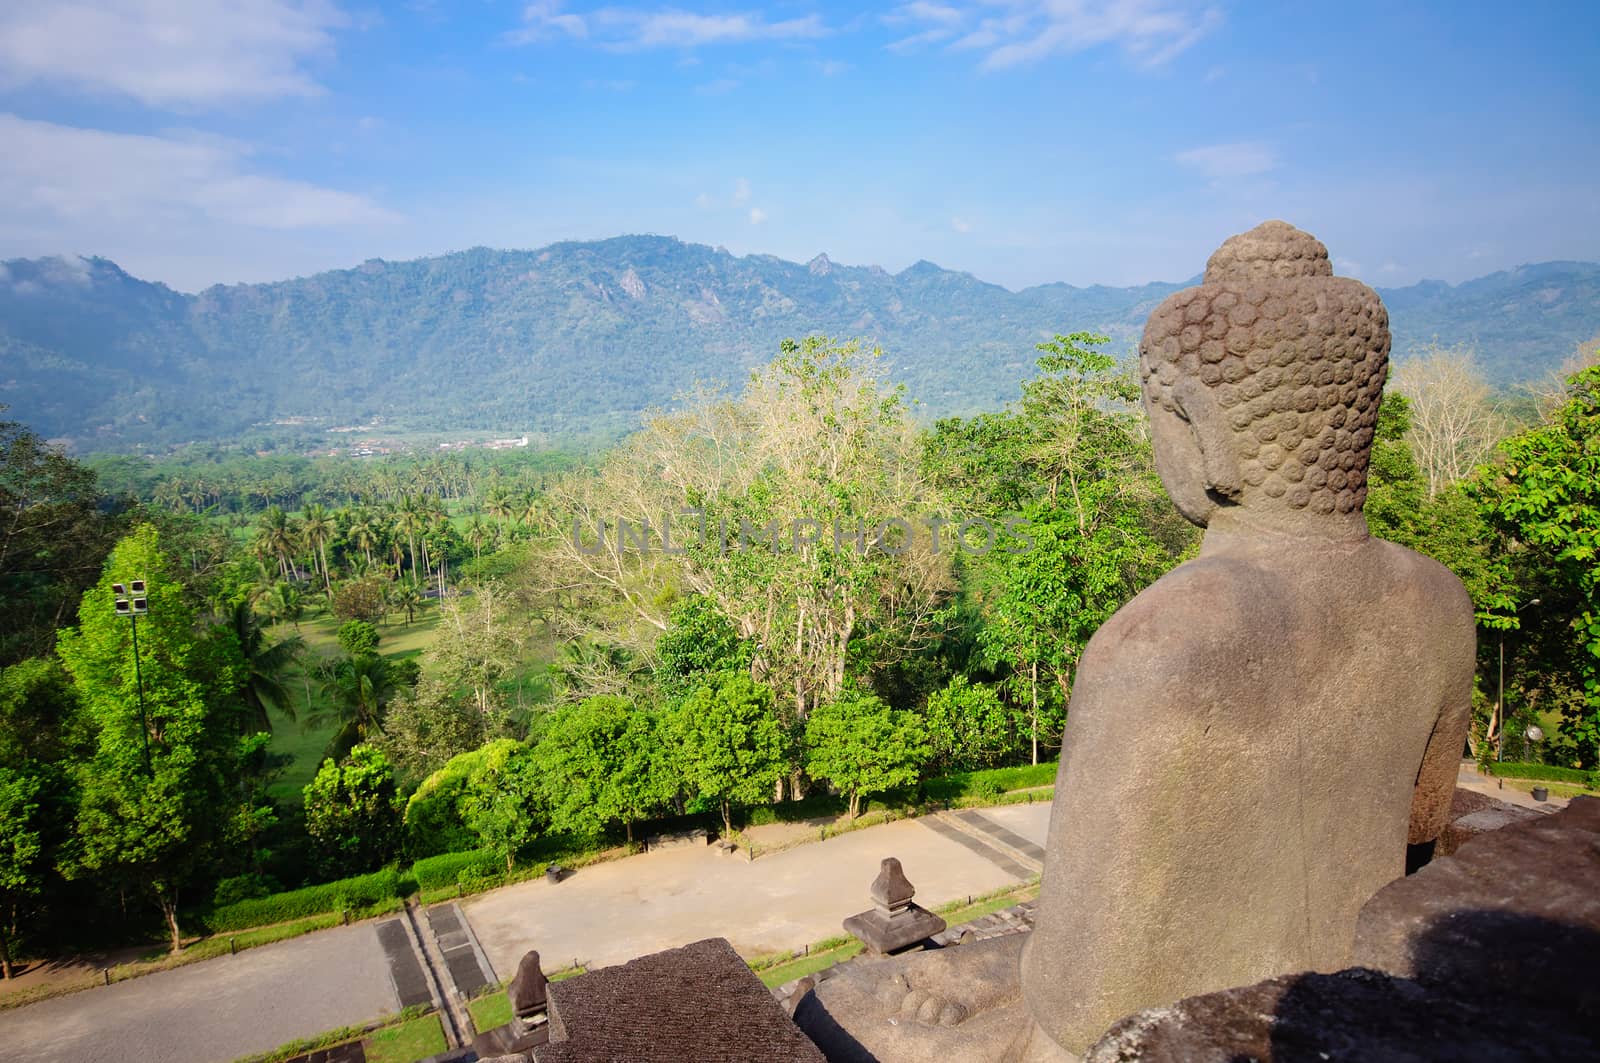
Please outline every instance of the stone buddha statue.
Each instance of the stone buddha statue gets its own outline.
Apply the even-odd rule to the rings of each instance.
[[[1277,975],[1346,966],[1361,904],[1405,869],[1407,844],[1431,841],[1444,827],[1470,711],[1476,634],[1471,599],[1448,569],[1368,533],[1363,516],[1368,459],[1391,347],[1386,313],[1376,293],[1356,280],[1334,277],[1324,245],[1284,222],[1269,222],[1225,242],[1208,262],[1203,285],[1173,294],[1152,313],[1139,348],[1143,393],[1161,479],[1181,514],[1206,529],[1200,554],[1149,587],[1102,625],[1083,654],[1072,689],[1034,931],[1030,934],[865,964],[818,987],[795,1016],[835,1060],[1075,1059],[1120,1017],[1140,1009]],[[926,1021],[932,1015],[963,1016],[954,1026]]]

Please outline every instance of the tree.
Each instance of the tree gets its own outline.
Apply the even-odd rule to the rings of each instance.
[[[326,554],[326,544],[337,532],[337,525],[332,513],[320,504],[313,504],[307,508],[303,515],[300,527],[301,538],[312,551],[319,565],[325,586],[325,592],[331,595],[332,589]]]
[[[1443,348],[1433,342],[1399,364],[1393,375],[1393,387],[1410,401],[1411,441],[1431,496],[1470,475],[1477,466],[1488,459],[1505,426],[1491,402],[1492,392],[1477,366],[1473,350],[1462,346]]]
[[[284,673],[303,653],[305,644],[297,634],[270,644],[247,599],[241,597],[228,602],[224,609],[223,625],[231,632],[240,650],[243,675],[241,695],[249,712],[247,727],[251,730],[270,733],[272,729],[268,706],[276,708],[291,720],[296,718],[291,696],[283,682]]]
[[[676,792],[676,780],[671,777],[654,716],[617,696],[599,696],[559,708],[548,719],[535,750],[536,772],[545,791],[553,825],[558,829],[592,836],[614,821],[623,823],[629,844],[633,843],[632,825],[663,807]]]
[[[1540,594],[1540,614],[1568,629],[1564,641],[1571,650],[1571,665],[1583,690],[1583,700],[1566,704],[1561,733],[1570,758],[1588,769],[1600,764],[1600,585],[1600,365],[1580,371],[1569,380],[1568,399],[1546,423],[1505,440],[1500,446],[1500,462],[1486,470],[1475,491],[1491,524],[1504,536],[1512,564],[1537,567],[1547,591]]]
[[[806,722],[806,770],[814,777],[825,779],[848,796],[848,816],[853,819],[859,814],[863,796],[916,781],[919,767],[926,762],[931,752],[925,731],[914,713],[892,709],[875,695],[857,690],[848,690],[840,697],[817,708]]]
[[[732,835],[731,807],[767,801],[787,769],[787,740],[774,708],[772,690],[740,673],[723,673],[684,699],[673,712],[670,737],[677,745],[683,779],[701,799],[718,805],[726,833]]]
[[[12,941],[16,938],[19,909],[24,901],[39,895],[44,879],[40,858],[42,852],[39,803],[40,787],[38,778],[0,764],[0,977],[10,979],[13,975]]]
[[[359,579],[343,581],[332,593],[332,612],[341,618],[372,623],[383,617],[386,608],[387,582],[381,578],[369,575]]]
[[[244,712],[239,695],[243,672],[236,641],[223,629],[200,629],[179,585],[170,575],[153,526],[142,525],[115,546],[97,587],[82,598],[78,628],[62,631],[57,651],[71,676],[83,706],[98,727],[95,754],[79,767],[78,856],[72,872],[107,875],[151,891],[167,922],[174,953],[180,949],[179,891],[215,858],[214,850],[240,803],[231,782]],[[138,622],[145,727],[132,651],[130,622],[115,613],[111,583],[145,578],[150,612]]]
[[[373,624],[364,620],[349,620],[340,626],[337,633],[337,641],[347,654],[353,657],[363,654],[375,653],[379,642],[379,635]]]
[[[381,733],[376,741],[392,761],[403,780],[419,781],[440,768],[455,755],[478,749],[488,737],[481,714],[445,682],[425,674],[414,689],[400,692],[388,706],[381,722]]]
[[[502,756],[486,759],[471,779],[462,800],[463,819],[484,845],[502,856],[508,873],[514,868],[516,854],[536,836],[547,820],[540,798],[542,792],[531,748],[517,743]]]
[[[994,767],[1016,750],[1018,741],[1017,719],[993,685],[971,682],[966,675],[955,675],[945,688],[929,695],[924,712],[924,727],[928,736],[931,756],[943,771],[960,771]]]
[[[0,668],[28,656],[49,655],[54,644],[56,629],[75,612],[82,591],[94,581],[119,523],[101,514],[95,473],[57,451],[19,422],[0,420]]]
[[[331,758],[324,760],[315,778],[303,789],[306,829],[311,839],[316,863],[322,874],[336,878],[369,871],[383,864],[399,849],[400,807],[393,768],[381,751],[370,745],[359,744],[338,764]]]
[[[454,598],[442,604],[436,641],[424,657],[429,668],[448,684],[467,688],[487,730],[499,730],[505,713],[498,690],[498,683],[518,661],[521,641],[520,627],[512,621],[505,594],[493,581],[478,586],[470,598]]]

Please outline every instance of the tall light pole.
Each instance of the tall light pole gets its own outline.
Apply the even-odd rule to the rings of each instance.
[[[1505,725],[1504,700],[1504,654],[1505,628],[1499,630],[1499,668],[1496,713],[1498,720],[1498,726],[1496,730],[1496,762],[1503,761],[1503,740]],[[1540,598],[1535,598],[1524,604],[1537,607],[1541,602]]]
[[[143,694],[142,677],[137,638],[137,622],[139,617],[148,614],[148,604],[145,579],[130,580],[128,584],[114,583],[113,588],[116,614],[129,618],[132,628],[132,641],[145,764],[148,776],[154,778],[149,743],[149,731]]]

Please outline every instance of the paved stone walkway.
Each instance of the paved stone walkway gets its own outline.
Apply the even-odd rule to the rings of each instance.
[[[1003,852],[951,827],[947,833],[923,818],[852,832],[747,862],[742,854],[722,855],[715,848],[669,849],[584,868],[557,885],[535,879],[463,901],[461,906],[500,979],[509,976],[527,949],[538,949],[547,969],[565,967],[575,959],[586,965],[609,965],[711,936],[724,936],[746,957],[788,949],[840,934],[843,918],[869,907],[868,889],[884,856],[897,856],[917,891],[918,903],[931,907],[1012,884],[1033,873]],[[984,818],[1037,846],[1046,839],[1049,803],[984,809]]]
[[[374,922],[327,930],[191,965],[0,1012],[0,1059],[14,1063],[224,1063],[248,1054],[266,1052],[286,1042],[347,1025],[362,1024],[400,1009]]]

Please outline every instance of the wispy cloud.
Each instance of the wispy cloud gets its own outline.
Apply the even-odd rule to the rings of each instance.
[[[759,225],[767,221],[768,215],[766,211],[757,207],[752,207],[748,213],[749,222],[753,225]]]
[[[1277,166],[1276,154],[1270,146],[1260,142],[1235,142],[1198,147],[1180,152],[1174,157],[1177,162],[1212,180],[1219,180],[1251,176],[1269,171]]]
[[[333,30],[350,24],[343,12],[324,0],[125,0],[68,0],[62,3],[0,3],[0,86],[43,84],[129,97],[151,107],[194,109],[246,101],[318,94],[322,90],[305,67],[307,61],[333,53]]]
[[[994,70],[1033,63],[1057,55],[1071,54],[1102,46],[1117,46],[1129,60],[1142,67],[1161,66],[1222,24],[1221,12],[1215,7],[1202,7],[1185,0],[983,0],[948,3],[914,0],[884,15],[884,22],[906,34],[887,45],[892,51],[907,52],[934,46],[981,53],[980,68]]]
[[[68,225],[87,229],[221,223],[267,229],[311,229],[391,222],[398,217],[365,197],[304,182],[248,172],[248,146],[218,138],[132,135],[65,126],[0,113],[0,142],[8,146],[0,155],[0,224],[33,225],[40,216],[51,216]]]
[[[739,87],[740,83],[737,79],[729,78],[719,78],[695,86],[695,92],[700,95],[712,96],[725,94],[731,92]]]
[[[973,227],[971,222],[959,216],[955,216],[950,219],[950,226],[955,232],[964,234],[972,232]]]
[[[747,12],[703,14],[671,8],[653,9],[606,7],[585,13],[567,12],[558,0],[540,0],[523,8],[523,25],[505,36],[510,43],[523,44],[563,37],[590,41],[609,49],[623,51],[669,48],[691,49],[703,46],[763,41],[816,39],[827,35],[829,30],[818,14],[773,21],[760,14]]]

